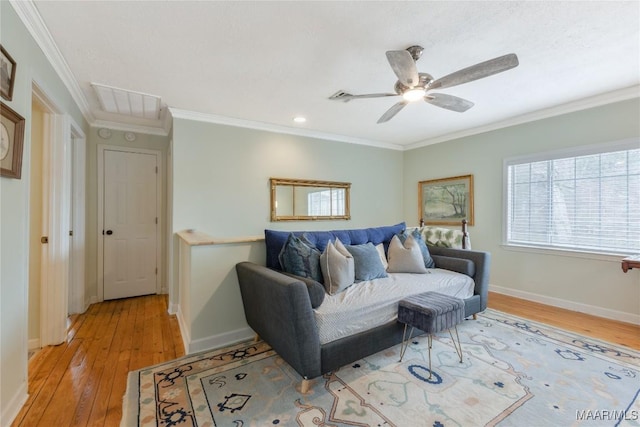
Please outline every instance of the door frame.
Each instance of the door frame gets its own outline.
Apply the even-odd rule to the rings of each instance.
[[[97,228],[96,232],[98,239],[98,253],[97,284],[98,282],[97,297],[98,301],[104,301],[104,237],[101,233],[104,228],[104,163],[105,151],[116,151],[141,154],[148,154],[155,155],[157,159],[156,188],[157,188],[156,211],[158,219],[158,223],[156,229],[156,264],[158,272],[156,278],[156,294],[160,294],[162,289],[163,277],[163,268],[161,268],[161,261],[162,245],[161,232],[164,222],[164,218],[162,210],[162,190],[163,158],[161,150],[155,150],[129,147],[117,146],[105,144],[98,144],[97,149],[98,163],[97,161],[98,183],[98,187]]]
[[[71,288],[74,292],[80,287],[84,299],[85,237],[84,229],[85,211],[85,195],[74,199],[72,207],[71,182],[84,191],[86,175],[85,170],[86,158],[79,159],[77,171],[72,171],[71,156],[72,140],[76,139],[78,147],[86,147],[86,137],[80,126],[74,121],[70,115],[63,112],[56,103],[34,79],[32,85],[32,94],[42,106],[44,111],[43,158],[42,172],[43,184],[43,217],[42,236],[48,236],[49,240],[48,244],[42,244],[40,304],[40,346],[59,344],[65,340],[67,329],[66,322],[69,304],[68,297]],[[74,242],[81,250],[71,253],[70,246],[69,231],[71,230],[70,215],[72,209],[76,217],[73,225],[82,223],[82,232]],[[71,273],[69,267],[72,256],[73,260]],[[74,279],[69,285],[70,272]],[[81,275],[81,280],[74,280]]]
[[[72,217],[71,230],[73,234],[71,241],[70,256],[72,260],[70,276],[69,303],[69,314],[85,312],[88,307],[88,302],[85,295],[86,276],[85,272],[86,262],[86,151],[86,137],[81,128],[71,121],[71,147],[72,168],[71,172],[72,188]]]

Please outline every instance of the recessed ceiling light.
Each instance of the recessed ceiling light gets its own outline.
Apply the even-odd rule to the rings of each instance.
[[[297,116],[293,118],[293,121],[297,123],[304,123],[306,122],[306,118],[302,116]]]

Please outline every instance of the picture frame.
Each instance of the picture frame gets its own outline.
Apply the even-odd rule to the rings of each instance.
[[[427,225],[459,225],[462,220],[466,220],[468,225],[474,225],[473,175],[465,175],[445,178],[421,181],[418,184],[419,216]]]
[[[0,104],[0,176],[18,179],[21,179],[21,172],[23,149],[25,123],[25,119],[1,101]]]
[[[16,71],[16,63],[6,50],[0,44],[0,96],[6,100],[10,101],[12,100]]]

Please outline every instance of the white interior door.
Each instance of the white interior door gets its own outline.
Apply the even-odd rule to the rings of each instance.
[[[157,251],[159,242],[157,237],[158,217],[158,190],[157,186],[158,156],[153,154],[104,149],[103,230],[104,300],[151,294],[157,293]]]

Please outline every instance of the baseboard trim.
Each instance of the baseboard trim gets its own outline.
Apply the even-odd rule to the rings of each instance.
[[[28,350],[40,349],[41,347],[40,342],[40,338],[35,338],[33,339],[29,339],[28,342]]]
[[[190,354],[189,348],[189,344],[191,340],[190,336],[190,332],[187,328],[187,324],[185,321],[184,316],[179,305],[177,305],[177,309],[175,314],[178,321],[179,328],[181,333],[183,344],[185,354]]]
[[[640,315],[633,314],[590,305],[566,300],[514,289],[493,285],[489,285],[489,291],[511,296],[530,301],[544,304],[569,310],[588,314],[609,319],[633,324],[640,325]]]
[[[2,406],[2,413],[0,417],[0,425],[5,426],[10,426],[26,402],[28,398],[27,387],[26,381],[23,382],[14,395],[7,403],[6,406]]]
[[[96,303],[99,302],[97,296],[90,296],[85,302],[85,307],[83,312],[87,312],[86,311],[90,306],[91,305]]]
[[[177,314],[179,309],[179,304],[175,303],[169,303],[168,306],[168,313],[171,315]]]
[[[235,344],[239,342],[247,340],[255,336],[255,332],[249,327],[243,328],[195,340],[190,343],[188,352],[189,354],[201,351],[215,349]]]

